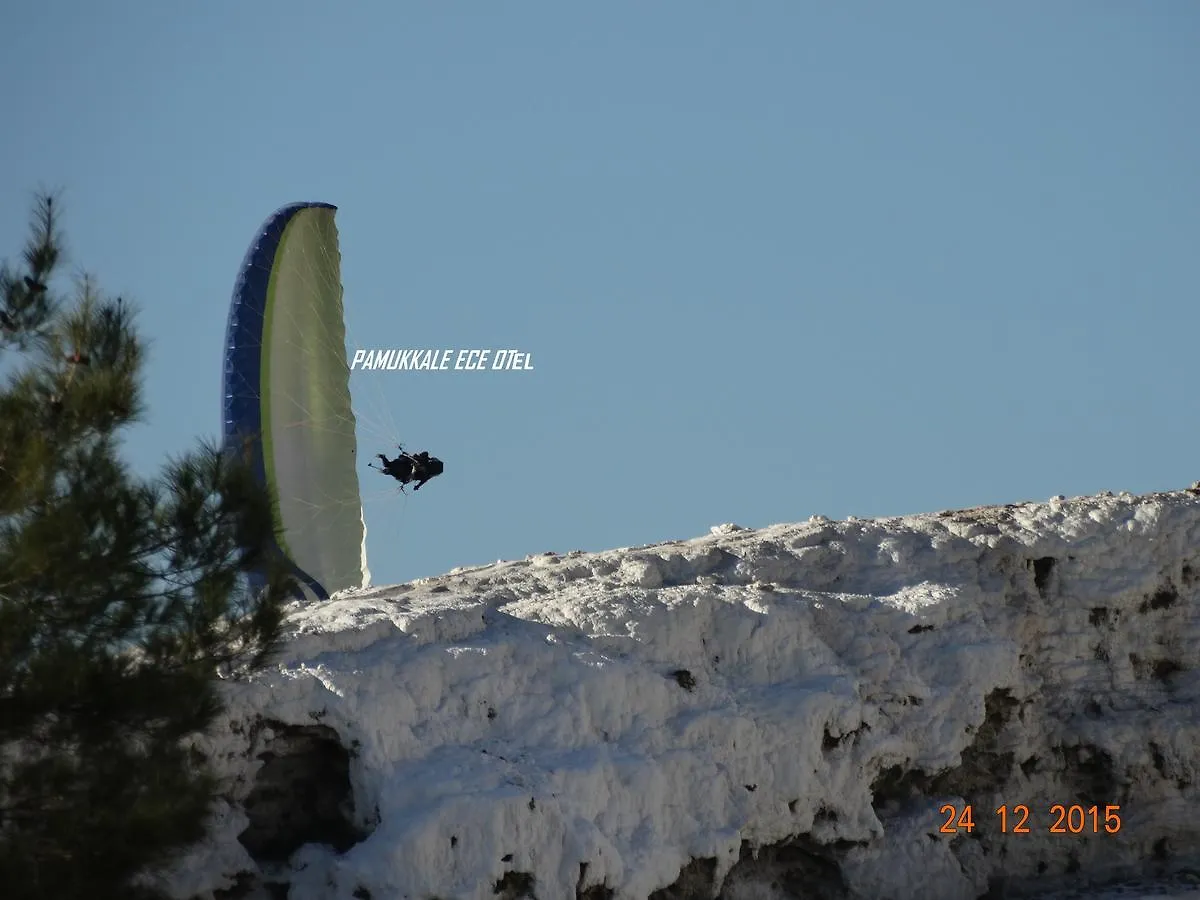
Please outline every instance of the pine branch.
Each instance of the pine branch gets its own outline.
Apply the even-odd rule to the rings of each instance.
[[[55,314],[57,306],[48,286],[64,254],[58,224],[58,206],[52,194],[42,194],[36,198],[30,232],[22,255],[24,264],[23,271],[14,271],[5,264],[0,267],[0,350],[7,344],[26,351],[45,337],[44,330]]]

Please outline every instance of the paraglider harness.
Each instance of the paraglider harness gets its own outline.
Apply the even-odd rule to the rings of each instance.
[[[404,451],[402,445],[397,445],[400,452],[396,458],[390,460],[382,453],[376,455],[383,465],[378,470],[400,482],[400,490],[404,493],[404,486],[415,480],[414,491],[431,479],[443,473],[444,467],[443,462],[435,457],[431,457],[427,451],[421,451],[415,454],[410,454]],[[373,464],[370,468],[376,468]]]

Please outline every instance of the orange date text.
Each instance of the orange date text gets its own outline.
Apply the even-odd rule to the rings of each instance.
[[[1024,804],[1000,805],[992,812],[1002,834],[1027,834],[1035,831],[1063,835],[1100,834],[1117,834],[1121,828],[1120,807],[1116,805],[1096,806],[1053,804],[1042,819],[1036,822],[1029,806]],[[945,803],[938,811],[944,818],[939,830],[941,834],[972,833],[977,827],[974,809],[970,804],[960,806]]]

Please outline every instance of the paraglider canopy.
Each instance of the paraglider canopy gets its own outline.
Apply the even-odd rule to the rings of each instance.
[[[257,476],[270,493],[277,534],[276,548],[310,593],[321,600],[341,590],[366,587],[370,577],[366,562],[366,532],[357,472],[356,424],[350,397],[338,235],[334,219],[336,207],[326,203],[295,203],[279,209],[266,220],[248,250],[235,286],[228,320],[224,372],[224,438],[227,451],[247,454]]]

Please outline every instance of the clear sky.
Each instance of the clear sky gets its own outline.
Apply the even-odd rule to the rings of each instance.
[[[222,346],[231,290],[246,248],[266,215],[289,201],[318,200],[337,204],[350,340],[366,347],[513,347],[533,353],[532,373],[365,373],[354,378],[363,459],[400,441],[444,458],[447,473],[405,499],[363,466],[371,567],[377,584],[546,551],[593,550],[695,536],[724,521],[754,527],[806,518],[887,515],[1087,493],[1182,488],[1200,477],[1200,6],[1192,0],[965,3],[768,0],[752,3],[423,3],[394,1],[43,2],[6,5],[0,16],[5,127],[0,152],[0,255],[19,253],[33,190],[62,188],[72,262],[139,303],[151,348],[148,422],[130,433],[129,453],[142,471],[220,430]]]

